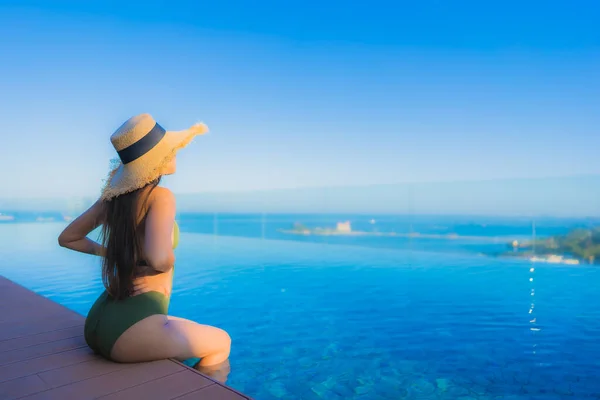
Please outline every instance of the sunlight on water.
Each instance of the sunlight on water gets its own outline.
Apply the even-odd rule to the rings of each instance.
[[[529,399],[586,398],[600,393],[597,373],[600,369],[600,302],[596,292],[600,282],[600,269],[584,266],[533,265],[524,261],[497,259],[457,252],[442,253],[249,238],[204,235],[183,232],[177,254],[174,291],[170,313],[225,328],[233,338],[229,385],[258,399]],[[55,240],[63,224],[0,224],[0,273],[85,315],[100,290],[99,259],[58,248]]]

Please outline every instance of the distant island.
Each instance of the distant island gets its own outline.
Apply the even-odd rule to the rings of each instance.
[[[279,229],[281,233],[308,236],[312,235],[323,236],[372,236],[403,237],[427,239],[470,240],[478,240],[496,243],[505,244],[510,250],[504,252],[484,254],[489,256],[510,257],[527,259],[532,262],[577,265],[581,263],[592,264],[600,264],[600,227],[585,229],[579,228],[570,231],[566,234],[526,241],[512,240],[508,242],[506,237],[483,236],[465,236],[452,233],[446,234],[424,234],[416,232],[405,233],[353,231],[350,221],[338,222],[335,228],[310,228],[300,223],[295,223],[292,229]]]
[[[300,223],[295,223],[292,229],[279,229],[278,231],[282,233],[308,236],[312,235],[319,236],[363,236],[396,237],[419,238],[425,239],[472,240],[490,241],[496,243],[506,243],[506,237],[482,236],[476,236],[458,235],[454,233],[442,234],[426,234],[417,232],[403,233],[394,232],[358,231],[352,230],[350,220],[343,222],[338,222],[335,228],[309,228]],[[372,225],[374,220],[371,221]]]
[[[572,230],[564,235],[558,235],[540,239],[522,242],[514,241],[509,245],[513,250],[503,254],[507,256],[525,257],[530,258],[534,261],[559,262],[570,264],[577,264],[580,262],[591,264],[600,264],[600,226],[588,229],[580,228]]]

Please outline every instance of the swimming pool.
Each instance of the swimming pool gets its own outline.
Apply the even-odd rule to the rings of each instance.
[[[597,376],[600,371],[600,302],[596,292],[600,282],[600,268],[581,266],[536,265],[532,273],[530,263],[464,254],[426,252],[237,237],[216,236],[183,232],[177,254],[174,291],[171,306],[171,313],[225,328],[233,338],[229,385],[257,399],[521,399],[590,398],[600,393]],[[0,224],[0,273],[85,315],[101,288],[98,260],[57,247],[56,237],[65,224]]]

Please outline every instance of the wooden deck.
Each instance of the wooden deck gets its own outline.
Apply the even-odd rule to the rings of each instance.
[[[0,399],[83,399],[174,399],[189,400],[194,399],[241,400],[249,398],[225,386],[174,360],[165,360],[147,363],[131,364],[119,364],[108,361],[94,354],[87,346],[83,337],[84,317],[5,278],[0,275]]]

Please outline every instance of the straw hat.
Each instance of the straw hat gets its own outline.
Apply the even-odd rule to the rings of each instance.
[[[148,114],[140,114],[129,119],[113,133],[110,139],[119,157],[113,161],[115,165],[111,171],[101,194],[101,199],[105,201],[143,187],[163,174],[165,168],[179,150],[189,144],[195,136],[208,132],[208,128],[202,122],[182,131],[167,131],[163,128]]]

